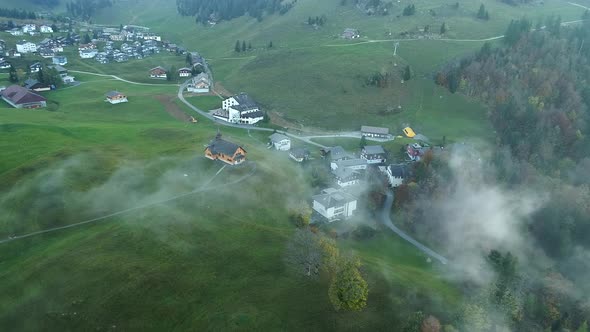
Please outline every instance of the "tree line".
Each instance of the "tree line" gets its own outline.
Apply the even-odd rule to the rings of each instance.
[[[271,15],[277,13],[281,15],[286,13],[296,4],[297,0],[293,0],[286,2],[282,0],[255,0],[251,1],[233,0],[177,0],[176,3],[178,13],[184,16],[194,16],[197,23],[207,24],[209,21],[216,22],[226,20],[226,21],[246,15],[253,17],[261,21],[265,15]]]
[[[493,179],[509,189],[522,187],[547,194],[547,198],[542,207],[532,213],[523,234],[544,255],[554,263],[544,270],[530,271],[520,265],[511,253],[491,250],[488,261],[497,273],[498,278],[472,296],[478,300],[467,304],[462,310],[462,324],[477,327],[484,331],[493,330],[496,319],[492,313],[501,313],[501,319],[507,318],[513,331],[587,331],[587,321],[590,317],[590,309],[578,294],[588,294],[590,287],[586,280],[590,272],[587,255],[590,251],[588,239],[590,232],[590,189],[590,83],[587,79],[590,75],[590,21],[577,26],[562,27],[560,18],[552,16],[534,24],[526,18],[512,21],[508,27],[502,45],[495,47],[485,43],[478,52],[449,64],[435,75],[436,83],[446,87],[452,92],[461,93],[478,99],[489,106],[488,116],[496,135],[496,143],[491,158],[494,169]],[[448,179],[446,165],[428,154],[422,161],[414,165],[413,178],[396,190],[395,209],[403,215],[411,232],[424,235],[430,243],[440,243],[445,234],[439,232],[438,219],[428,211],[432,198],[444,196],[454,184]]]
[[[84,20],[88,20],[95,14],[97,10],[107,7],[112,7],[112,0],[75,0],[70,2],[66,3],[66,8],[69,15],[80,18]]]
[[[3,17],[19,19],[31,19],[33,20],[37,18],[36,14],[32,11],[27,11],[23,9],[22,9],[0,8],[0,17]]]

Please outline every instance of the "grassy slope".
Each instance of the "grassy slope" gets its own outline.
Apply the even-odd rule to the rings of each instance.
[[[386,32],[391,31],[395,37],[399,32],[430,24],[436,31],[444,21],[450,27],[448,38],[483,38],[503,34],[510,20],[525,15],[534,20],[553,14],[560,14],[564,21],[578,19],[582,13],[581,9],[559,0],[545,1],[544,5],[513,7],[491,0],[484,1],[492,17],[490,21],[484,22],[474,18],[480,2],[460,1],[460,10],[452,10],[449,5],[431,0],[415,1],[418,13],[412,17],[366,17],[351,6],[341,7],[338,0],[320,1],[302,0],[287,15],[268,17],[261,23],[246,17],[219,24],[211,28],[196,25],[191,18],[183,18],[176,15],[173,3],[165,3],[136,1],[131,18],[122,10],[103,11],[96,21],[114,24],[129,22],[146,25],[192,49],[196,49],[204,53],[211,63],[217,79],[233,92],[247,91],[267,109],[300,126],[355,129],[364,124],[381,124],[397,130],[404,125],[423,126],[426,135],[460,139],[471,136],[487,136],[489,129],[485,122],[485,109],[459,96],[447,97],[446,93],[435,88],[430,78],[433,71],[449,60],[481,47],[482,42],[468,43],[433,41],[402,41],[397,57],[392,57],[392,43],[376,43],[346,47],[350,43],[335,37],[346,27],[360,28],[364,39],[387,39]],[[409,88],[400,84],[398,79],[387,90],[363,86],[368,76],[376,72],[390,71],[398,74],[406,63],[411,65],[419,79],[411,83]],[[316,31],[304,24],[308,16],[327,14],[327,25]],[[246,40],[252,43],[254,50],[245,54],[234,54],[233,47],[236,40]],[[401,104],[405,110],[402,115],[378,115],[381,110]],[[441,114],[448,120],[441,126],[433,117]],[[405,3],[395,4],[394,13],[400,13]],[[275,44],[273,50],[265,49],[270,39]],[[435,18],[429,14],[430,8],[438,12]],[[327,47],[334,45],[345,47]]]
[[[303,181],[290,181],[299,176],[307,176],[283,154],[271,153],[264,146],[265,135],[225,130],[225,135],[243,143],[258,166],[258,175],[236,188],[197,195],[95,224],[0,245],[0,330],[92,330],[114,326],[124,330],[177,330],[202,329],[225,330],[232,329],[253,330],[305,329],[312,330],[379,328],[396,323],[396,315],[382,316],[393,309],[389,293],[394,289],[415,288],[419,293],[453,302],[458,297],[453,288],[433,275],[420,254],[397,238],[390,236],[361,243],[352,241],[342,242],[343,247],[358,250],[367,260],[372,288],[368,309],[362,313],[343,315],[333,312],[328,302],[325,283],[304,283],[285,271],[281,259],[285,241],[294,228],[287,222],[286,211],[276,206],[287,206],[291,200],[304,200],[311,194]],[[3,160],[0,181],[4,199],[12,192],[25,190],[28,180],[72,157],[92,153],[98,162],[83,165],[81,170],[68,175],[65,189],[72,197],[85,195],[89,190],[100,187],[118,167],[130,163],[150,164],[161,158],[173,158],[174,163],[156,163],[156,167],[137,170],[152,174],[155,184],[167,169],[179,168],[194,180],[188,187],[198,187],[220,166],[200,158],[202,147],[217,129],[206,121],[193,125],[176,122],[153,96],[174,93],[174,87],[141,87],[95,78],[75,88],[48,93],[49,99],[60,104],[56,112],[11,109],[0,103],[0,156]],[[40,220],[25,219],[1,226],[3,236],[49,227]],[[39,209],[37,202],[44,200],[43,193],[32,192],[26,200],[14,202],[5,215],[10,221],[12,214]],[[117,89],[128,94],[131,103],[112,106],[102,102],[102,94],[108,89]],[[69,204],[59,224],[76,222],[89,214],[78,204]],[[227,169],[214,183],[221,183],[239,175],[240,170]],[[385,246],[397,254],[384,256],[373,249]],[[169,189],[178,193],[186,192],[186,185]],[[104,213],[111,212],[114,207],[104,206]],[[288,189],[280,185],[289,182]]]

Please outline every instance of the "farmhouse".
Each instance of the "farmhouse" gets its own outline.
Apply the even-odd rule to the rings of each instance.
[[[64,66],[65,65],[68,63],[67,57],[65,56],[54,56],[52,59],[52,63],[56,65]]]
[[[79,54],[82,59],[90,59],[95,57],[98,53],[99,52],[95,49],[84,49],[79,51]]]
[[[190,68],[186,68],[180,68],[178,71],[178,76],[181,77],[188,77],[192,76],[192,70]]]
[[[38,80],[28,78],[30,79],[25,80],[24,84],[24,88],[37,92],[40,92],[47,91],[51,90],[51,87],[38,81]]]
[[[200,74],[193,78],[191,83],[187,86],[187,91],[195,93],[208,93],[210,90],[211,83],[210,82],[208,74],[204,73],[200,73]]]
[[[360,183],[360,175],[359,171],[349,168],[341,167],[331,171],[333,175],[334,175],[338,185],[341,187],[345,187],[354,185]]]
[[[310,158],[310,151],[305,148],[295,148],[291,150],[290,150],[289,154],[290,158],[300,163]]]
[[[12,106],[16,108],[37,108],[46,107],[46,99],[43,97],[24,88],[17,85],[13,85],[3,90],[0,94],[3,100]]]
[[[356,159],[347,159],[335,161],[332,161],[330,165],[331,169],[334,170],[341,168],[345,168],[355,170],[363,170],[367,169],[368,164],[367,160],[355,158]]]
[[[428,151],[428,147],[420,145],[419,143],[415,143],[411,144],[408,144],[406,150],[408,156],[411,160],[416,161],[420,161],[423,155]]]
[[[395,188],[401,185],[405,179],[410,176],[410,171],[407,165],[403,164],[397,164],[399,165],[380,166],[379,169],[387,178],[388,182],[391,187]]]
[[[22,53],[32,53],[37,51],[37,47],[34,43],[23,40],[23,41],[20,42],[16,44],[16,46],[17,52]]]
[[[153,68],[150,71],[150,78],[159,79],[165,79],[167,76],[167,70],[160,66]]]
[[[361,132],[362,136],[374,138],[390,139],[391,137],[390,133],[388,128],[377,127],[367,126],[362,126],[361,128]]]
[[[43,33],[52,33],[54,32],[52,27],[47,25],[41,25],[40,28],[40,32]]]
[[[222,101],[222,109],[227,112],[227,117],[217,115],[216,117],[222,120],[234,123],[247,124],[254,124],[264,119],[264,114],[259,108],[256,102],[245,93],[241,93]]]
[[[37,28],[35,24],[25,24],[22,28],[23,33],[28,33],[36,31]]]
[[[289,151],[291,147],[291,140],[285,135],[278,133],[274,133],[268,138],[270,139],[270,143],[276,150],[283,151]]]
[[[44,49],[39,50],[39,55],[44,58],[53,58],[55,55],[55,51],[51,50],[53,49],[46,48]]]
[[[22,36],[24,34],[23,31],[17,28],[14,28],[8,31],[12,36]]]
[[[345,219],[351,217],[357,208],[357,199],[353,196],[343,191],[332,188],[329,188],[322,191],[322,193],[312,197],[313,203],[313,209],[325,218],[330,222],[339,219]]]
[[[106,94],[106,101],[112,104],[116,104],[129,102],[128,101],[127,96],[117,91],[111,91]]]
[[[247,152],[240,146],[236,144],[222,139],[222,135],[218,133],[215,139],[210,142],[205,151],[205,157],[212,160],[220,160],[227,164],[231,165],[235,165],[243,163],[246,159]]]
[[[42,68],[42,67],[41,63],[37,62],[36,62],[29,66],[30,70],[31,73],[35,73],[39,72]]]
[[[362,148],[361,154],[361,158],[365,160],[370,164],[377,164],[384,163],[386,160],[386,153],[381,145],[373,145],[371,146],[366,146]]]
[[[354,157],[340,146],[335,146],[337,147],[330,148],[328,151],[330,155],[331,160],[334,161],[344,160],[349,159],[353,159]]]
[[[358,30],[356,29],[348,28],[344,30],[341,36],[342,38],[347,39],[353,39],[360,38],[360,34]]]

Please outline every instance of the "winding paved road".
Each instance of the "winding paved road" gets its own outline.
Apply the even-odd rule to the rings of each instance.
[[[419,242],[403,231],[394,225],[390,217],[390,213],[394,198],[393,192],[391,190],[387,190],[386,200],[379,216],[380,221],[387,227],[402,238],[423,252],[427,255],[445,265],[449,262],[447,259]]]

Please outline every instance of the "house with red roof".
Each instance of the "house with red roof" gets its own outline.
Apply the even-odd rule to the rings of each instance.
[[[29,109],[34,108],[39,108],[46,107],[46,98],[27,89],[23,87],[17,85],[13,85],[0,92],[0,94],[3,100],[12,106],[16,108],[25,108]]]

